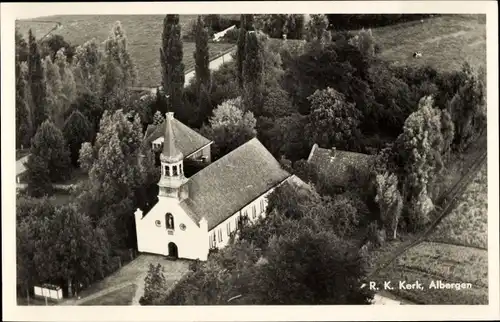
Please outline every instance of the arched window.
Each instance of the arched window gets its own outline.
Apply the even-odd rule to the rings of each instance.
[[[174,230],[174,219],[172,214],[171,213],[167,213],[166,216],[166,229],[169,230]]]
[[[165,165],[164,170],[164,175],[166,176],[170,176],[169,170],[169,166],[167,165]]]
[[[175,164],[173,167],[173,176],[177,176],[178,174],[177,167]]]

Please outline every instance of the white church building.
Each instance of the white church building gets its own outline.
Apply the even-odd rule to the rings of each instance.
[[[135,214],[138,251],[182,258],[206,261],[210,249],[224,247],[240,224],[240,218],[246,218],[251,222],[265,214],[267,203],[267,196],[277,187],[290,179],[295,180],[295,176],[291,176],[256,138],[252,139],[190,177],[185,177],[183,166],[184,155],[175,142],[182,142],[183,137],[178,137],[182,132],[176,131],[173,124],[180,122],[174,119],[173,113],[167,113],[165,123],[160,157],[161,167],[161,178],[158,183],[159,189],[158,202],[147,214],[138,209]]]

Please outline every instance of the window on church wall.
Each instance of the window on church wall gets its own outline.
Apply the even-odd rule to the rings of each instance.
[[[263,213],[265,212],[265,203],[264,199],[261,199],[260,202],[260,212]]]
[[[254,220],[256,217],[256,207],[254,204],[252,207],[252,214]]]
[[[178,174],[178,170],[176,165],[174,165],[173,168],[173,176],[177,176]]]
[[[215,231],[212,235],[212,242],[214,248],[216,245],[216,238]]]
[[[172,214],[171,213],[167,213],[166,216],[166,229],[169,230],[174,230],[174,219]]]
[[[164,176],[170,176],[169,169],[169,168],[166,164],[164,167]]]
[[[227,226],[227,236],[230,236],[231,230],[231,226],[229,221],[226,226]]]
[[[183,171],[182,173],[183,170],[182,169],[182,164],[179,164],[179,175],[182,175]]]

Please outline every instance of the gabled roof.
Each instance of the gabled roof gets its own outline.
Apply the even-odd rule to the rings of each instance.
[[[330,149],[321,148],[316,144],[314,144],[311,150],[309,157],[307,161],[317,167],[320,175],[327,176],[332,184],[338,186],[346,186],[353,177],[353,173],[357,173],[361,175],[365,175],[369,173],[371,164],[374,160],[374,156],[360,153],[338,150],[334,152]]]
[[[178,150],[186,157],[212,142],[212,141],[204,137],[200,134],[195,131],[179,121],[177,119],[173,118],[171,122],[173,137],[173,141]],[[147,136],[145,140],[145,144],[150,144],[157,139],[165,136],[166,126],[166,122],[161,123],[163,124],[157,126],[155,130],[151,134]]]
[[[209,230],[215,227],[261,195],[288,178],[290,174],[281,168],[280,164],[262,144],[258,139],[254,138],[208,166],[191,177],[188,182],[189,190],[189,198],[181,202],[181,206],[188,209],[199,217],[205,217],[208,223]]]

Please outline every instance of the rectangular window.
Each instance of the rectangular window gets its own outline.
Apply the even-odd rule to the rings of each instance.
[[[177,176],[177,166],[174,165],[173,168],[173,176]]]
[[[212,242],[214,248],[216,245],[216,237],[215,232],[212,234],[213,238],[212,237],[213,243]]]
[[[252,214],[254,220],[256,217],[256,207],[254,204],[252,207]]]
[[[227,236],[230,236],[231,231],[230,222],[228,222],[227,225]]]
[[[260,202],[260,204],[261,210],[260,208],[261,213],[264,213],[265,211],[265,202],[263,197]]]

